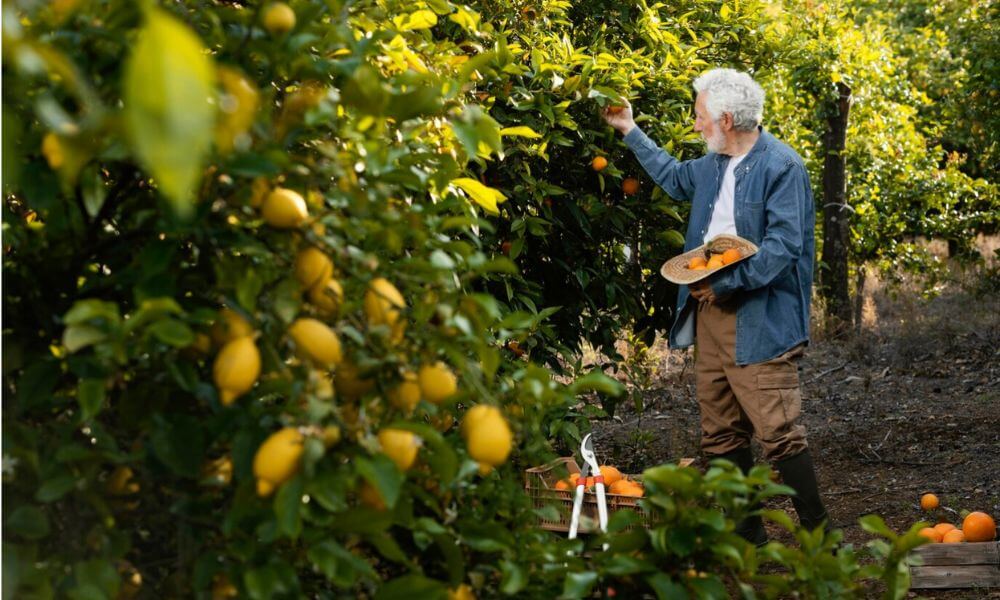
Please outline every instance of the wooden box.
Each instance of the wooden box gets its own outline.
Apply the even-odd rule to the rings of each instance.
[[[922,559],[923,565],[911,567],[911,588],[918,589],[943,588],[979,588],[1000,587],[1000,541],[973,543],[933,543],[916,548],[912,553]]]

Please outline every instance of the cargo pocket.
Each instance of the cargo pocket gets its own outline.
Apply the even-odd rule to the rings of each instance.
[[[791,432],[801,412],[801,395],[797,370],[787,371],[783,370],[778,372],[758,372],[756,384],[761,403],[762,433],[762,441],[776,442]]]

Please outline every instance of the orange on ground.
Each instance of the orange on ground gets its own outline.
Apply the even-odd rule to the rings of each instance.
[[[732,248],[725,250],[722,254],[722,260],[724,264],[730,264],[740,259],[742,255],[737,248]]]
[[[718,268],[724,266],[725,263],[723,262],[722,255],[718,254],[713,254],[710,258],[707,263],[707,269],[713,269]]]
[[[966,541],[964,535],[962,531],[958,529],[952,529],[945,533],[942,539],[942,543],[961,543]]]
[[[931,527],[926,527],[921,529],[918,533],[923,536],[929,539],[935,543],[940,543],[942,540],[942,535],[938,531]]]
[[[939,507],[939,501],[936,495],[930,493],[922,495],[920,502],[921,508],[926,511],[929,511]]]
[[[957,528],[952,524],[943,522],[944,523],[938,523],[932,527],[937,531],[943,536],[950,531]]]
[[[707,268],[707,261],[704,257],[698,256],[694,256],[688,264],[688,269],[693,270],[699,270]]]
[[[989,515],[980,511],[970,513],[964,520],[962,528],[966,542],[986,542],[996,539],[996,525],[994,519]]]
[[[595,171],[599,172],[603,170],[607,167],[608,163],[607,159],[601,156],[597,156],[592,161],[591,166]]]
[[[625,195],[633,195],[639,192],[640,185],[638,180],[634,178],[626,178],[622,184],[622,190]]]
[[[608,465],[601,465],[599,469],[604,479],[605,486],[609,487],[623,478],[622,473],[615,467]]]

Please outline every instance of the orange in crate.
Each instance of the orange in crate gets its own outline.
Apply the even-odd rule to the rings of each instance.
[[[525,490],[531,498],[534,508],[556,507],[558,515],[554,520],[539,517],[539,527],[556,532],[568,532],[572,513],[573,500],[575,496],[575,485],[579,477],[580,468],[573,457],[563,457],[542,466],[525,470]],[[624,510],[635,512],[641,519],[639,526],[648,526],[649,518],[637,501],[645,494],[638,476],[627,476],[618,472],[620,480],[612,484],[606,484],[606,499],[609,518],[617,511]],[[580,533],[592,533],[599,530],[598,521],[597,496],[593,487],[593,477],[588,477],[589,483],[584,494],[579,529]],[[686,458],[679,461],[680,466],[689,466],[695,459]],[[613,473],[608,469],[602,471],[606,480]],[[625,490],[625,493],[616,493],[610,486],[616,486],[614,490]],[[568,478],[560,478],[563,472],[569,472]],[[562,489],[561,482],[568,485],[569,489]]]

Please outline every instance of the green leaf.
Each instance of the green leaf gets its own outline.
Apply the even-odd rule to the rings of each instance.
[[[58,382],[60,374],[58,364],[53,360],[40,360],[25,369],[16,382],[17,403],[21,409],[27,409],[44,404],[52,400],[52,392]]]
[[[394,20],[394,25],[401,31],[410,31],[430,28],[437,24],[437,15],[433,12],[429,10],[418,10],[410,14],[397,16]]]
[[[375,600],[409,600],[416,598],[427,599],[431,600],[435,599],[446,600],[448,593],[447,587],[441,582],[418,575],[407,575],[390,581],[382,586],[375,596]]]
[[[274,509],[276,514],[279,531],[284,535],[292,539],[296,539],[302,531],[302,522],[301,513],[303,489],[303,481],[301,476],[296,476],[280,487],[274,501]]]
[[[67,325],[71,325],[82,324],[93,319],[102,319],[108,323],[113,324],[119,323],[121,319],[119,310],[117,304],[110,302],[94,299],[78,300],[63,317],[63,322]]]
[[[524,568],[511,561],[505,560],[501,562],[501,592],[507,595],[513,595],[518,593],[527,585],[527,575]]]
[[[82,413],[82,420],[87,421],[94,417],[101,411],[105,396],[105,390],[106,388],[104,379],[83,379],[78,382],[77,397]]]
[[[590,594],[592,588],[598,579],[597,572],[587,571],[579,573],[568,573],[564,581],[562,598],[582,598]]]
[[[172,203],[176,212],[183,217],[191,216],[195,192],[200,179],[204,161],[210,149],[215,119],[215,71],[210,56],[198,38],[187,26],[164,11],[154,7],[148,9],[144,26],[140,31],[126,64],[124,79],[124,119],[133,149],[160,189]]]
[[[685,587],[681,584],[674,581],[666,573],[657,573],[646,578],[646,581],[654,591],[658,599],[663,600],[685,600],[690,597]]]
[[[524,137],[532,139],[541,138],[542,136],[529,127],[525,126],[517,126],[513,127],[508,127],[500,130],[500,136],[513,136]]]
[[[84,207],[89,217],[94,218],[99,212],[103,205],[107,195],[107,189],[101,176],[101,172],[97,165],[92,165],[85,168],[81,176],[81,188]]]
[[[589,391],[595,391],[616,397],[621,395],[624,391],[624,385],[617,381],[598,371],[592,371],[586,375],[575,380],[568,387],[569,392],[576,395]]]
[[[375,579],[377,575],[369,564],[361,557],[349,551],[332,539],[328,539],[311,547],[307,553],[308,560],[313,563],[328,580],[340,587],[351,587],[359,574],[371,579]]]
[[[371,484],[377,488],[388,509],[394,507],[399,497],[405,477],[391,460],[383,454],[378,454],[370,459],[364,458],[356,458],[355,463],[358,472]]]
[[[149,331],[160,341],[174,347],[181,348],[185,347],[194,342],[195,336],[193,331],[184,323],[175,319],[163,319],[155,323],[149,327]]]
[[[489,187],[474,179],[470,178],[458,178],[452,180],[451,183],[457,186],[467,193],[473,200],[491,214],[497,215],[499,212],[497,204],[507,200],[506,196],[497,189]]]
[[[48,520],[45,514],[39,509],[33,506],[20,506],[11,513],[6,522],[5,527],[5,536],[8,532],[33,540],[40,539],[45,537],[50,533],[50,528]]]
[[[41,502],[48,503],[60,499],[76,486],[77,478],[71,474],[63,473],[46,481],[36,492],[35,499]]]
[[[674,247],[683,247],[685,243],[685,238],[679,231],[672,229],[665,232],[661,232],[659,236],[662,240]]]
[[[102,330],[89,325],[73,325],[66,328],[63,334],[63,344],[69,353],[74,353],[86,347],[103,341],[107,338],[107,334]]]

